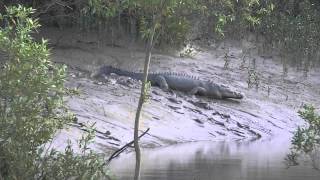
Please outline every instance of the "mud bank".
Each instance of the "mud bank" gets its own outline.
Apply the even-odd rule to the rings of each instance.
[[[165,92],[155,86],[151,88],[149,100],[144,106],[141,121],[141,131],[151,128],[149,132],[141,139],[141,146],[146,147],[156,147],[179,143],[196,141],[249,140],[278,136],[284,133],[289,134],[299,125],[303,124],[303,120],[296,113],[303,103],[310,103],[319,107],[320,72],[312,71],[307,79],[302,77],[302,73],[289,69],[289,75],[283,79],[282,74],[282,67],[275,57],[271,59],[264,59],[258,55],[254,55],[256,70],[259,76],[260,84],[258,90],[248,88],[247,84],[249,61],[245,63],[243,68],[239,68],[242,62],[242,46],[235,46],[233,41],[212,47],[203,48],[196,52],[193,58],[183,58],[173,55],[155,53],[152,58],[151,71],[163,72],[161,71],[180,72],[199,77],[204,80],[209,80],[232,87],[244,93],[246,97],[240,101],[232,100],[218,100],[192,96],[178,92],[171,93]],[[80,92],[79,96],[68,97],[68,105],[71,111],[76,114],[77,122],[59,133],[55,139],[55,146],[63,149],[66,140],[71,138],[74,142],[86,128],[85,123],[96,123],[97,134],[95,139],[94,148],[104,152],[119,148],[133,139],[133,128],[135,113],[138,101],[141,83],[126,77],[121,77],[116,75],[108,76],[104,79],[93,79],[89,75],[101,65],[106,64],[133,71],[141,70],[144,58],[144,52],[139,50],[120,47],[98,46],[80,41],[73,41],[63,38],[65,42],[60,42],[59,46],[55,46],[52,51],[53,61],[68,64],[70,68],[67,87],[77,87]],[[229,49],[230,64],[228,69],[224,69],[225,48]]]

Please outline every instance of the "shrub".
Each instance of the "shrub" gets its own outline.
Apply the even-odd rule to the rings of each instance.
[[[299,127],[297,131],[296,131],[292,140],[292,147],[291,152],[287,157],[287,162],[291,165],[297,165],[299,164],[298,159],[301,155],[305,155],[310,156],[313,164],[314,168],[320,169],[320,161],[319,157],[320,147],[320,116],[315,112],[315,108],[313,106],[309,105],[305,105],[303,109],[298,112],[303,119],[304,119],[308,122],[308,126],[304,127]]]
[[[66,67],[62,66],[58,67],[49,60],[49,52],[46,41],[35,42],[31,35],[40,25],[37,20],[30,17],[34,9],[24,7],[19,5],[6,8],[6,14],[0,14],[0,51],[5,53],[6,57],[3,67],[0,72],[0,179],[67,179],[71,177],[78,178],[85,178],[90,177],[95,179],[107,176],[103,161],[103,159],[93,152],[87,149],[87,144],[94,136],[90,133],[84,136],[79,143],[82,150],[80,155],[73,152],[71,144],[68,145],[65,152],[58,152],[46,146],[52,139],[57,130],[63,128],[65,124],[71,122],[73,116],[69,113],[64,105],[63,97],[68,90],[63,86],[66,78]]]

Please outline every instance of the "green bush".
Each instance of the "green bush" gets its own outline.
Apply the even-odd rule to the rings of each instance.
[[[308,126],[304,127],[299,127],[297,131],[295,133],[293,138],[292,139],[292,147],[291,152],[287,157],[287,161],[289,165],[297,165],[299,164],[298,160],[302,155],[306,155],[310,156],[312,161],[315,168],[320,169],[319,164],[320,166],[320,159],[318,159],[317,154],[319,153],[320,149],[320,116],[315,112],[315,108],[313,106],[309,105],[305,105],[303,109],[304,110],[302,110],[298,112],[303,119],[308,123]]]
[[[0,179],[68,179],[69,177],[91,179],[89,177],[96,179],[102,177],[107,177],[106,170],[104,166],[103,159],[87,148],[87,144],[94,136],[90,133],[84,136],[79,143],[81,150],[81,154],[74,153],[70,143],[67,147],[65,152],[58,152],[53,149],[49,149],[48,145],[56,132],[70,122],[73,118],[64,105],[63,97],[68,90],[63,86],[66,78],[66,67],[62,66],[58,67],[49,60],[49,52],[46,41],[35,42],[31,35],[40,25],[38,21],[29,17],[35,11],[31,8],[26,8],[20,5],[8,7],[5,14],[0,14],[0,51],[5,53],[6,58],[0,57],[2,59],[6,59],[0,73]]]
[[[293,138],[292,144],[293,144],[295,149],[298,150],[308,153],[312,151],[318,146],[320,145],[320,116],[316,114],[315,110],[316,109],[312,106],[305,105],[303,110],[299,111],[300,116],[308,122],[308,126],[306,127],[299,127]]]

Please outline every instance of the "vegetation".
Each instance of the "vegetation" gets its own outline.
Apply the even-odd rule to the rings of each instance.
[[[160,25],[157,29],[157,36],[155,41],[155,45],[163,47],[169,45],[178,46],[185,45],[189,40],[211,38],[218,39],[222,37],[231,37],[240,39],[244,39],[249,32],[255,34],[257,41],[262,42],[261,50],[264,54],[279,48],[279,53],[283,66],[283,72],[285,76],[288,70],[288,65],[295,65],[298,70],[303,70],[306,77],[309,69],[315,65],[320,65],[318,50],[320,46],[319,40],[320,36],[319,32],[320,22],[319,18],[320,12],[320,3],[316,0],[286,0],[282,1],[272,0],[218,0],[212,1],[196,0],[178,1],[168,0],[159,20]],[[62,28],[66,26],[78,26],[87,31],[97,31],[101,34],[110,34],[113,44],[119,36],[127,34],[134,40],[140,39],[143,40],[150,33],[153,20],[152,17],[155,12],[163,7],[152,8],[154,5],[163,2],[160,0],[146,1],[142,0],[126,0],[122,1],[98,0],[91,0],[69,1],[30,0],[28,1],[3,1],[3,4],[0,3],[0,11],[4,9],[4,5],[9,5],[19,2],[31,7],[39,9],[35,14],[44,23],[58,26]]]
[[[317,154],[319,154],[320,150],[320,116],[315,112],[315,108],[314,107],[309,105],[305,105],[303,109],[304,110],[299,111],[300,116],[308,122],[308,126],[304,127],[301,127],[296,131],[292,140],[292,149],[291,153],[287,156],[287,161],[289,165],[298,165],[299,163],[299,157],[306,155],[310,157],[313,163],[314,168],[319,169],[320,171],[320,160]]]
[[[31,8],[27,8],[20,6],[11,6],[6,9],[6,14],[0,14],[0,21],[4,28],[0,28],[0,51],[3,52],[1,59],[6,59],[0,72],[0,179],[68,179],[72,178],[87,179],[96,179],[104,177],[108,177],[107,171],[104,166],[103,158],[89,149],[88,144],[93,140],[92,130],[85,134],[79,142],[80,153],[75,153],[70,142],[64,152],[58,152],[50,147],[54,134],[65,125],[72,121],[73,117],[67,110],[64,105],[63,97],[68,91],[64,86],[66,75],[65,71],[67,67],[63,66],[58,67],[49,60],[49,53],[45,39],[39,43],[34,41],[30,34],[40,26],[37,20],[30,17],[35,11]]]
[[[283,72],[287,74],[287,65],[288,63],[296,65],[298,69],[304,70],[304,74],[306,77],[312,64],[319,64],[319,55],[317,52],[320,46],[319,47],[320,34],[318,30],[320,26],[319,15],[320,15],[319,2],[311,0],[288,0],[285,2],[280,3],[273,0],[273,12],[263,17],[257,29],[259,33],[266,37],[265,45],[270,44],[274,47],[279,48],[281,58],[284,65]]]

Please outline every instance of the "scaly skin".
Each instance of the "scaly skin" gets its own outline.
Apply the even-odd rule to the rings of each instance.
[[[148,77],[148,81],[150,81],[152,86],[157,86],[166,91],[170,89],[185,92],[192,95],[196,95],[205,96],[210,98],[221,99],[231,98],[236,99],[243,99],[243,94],[236,92],[225,86],[214,83],[210,81],[203,81],[198,79],[194,77],[183,74],[171,73],[150,73]],[[109,74],[114,73],[123,76],[127,76],[138,80],[142,80],[143,73],[139,73],[131,72],[119,69],[109,66],[102,66],[99,70],[93,77],[98,77]]]

